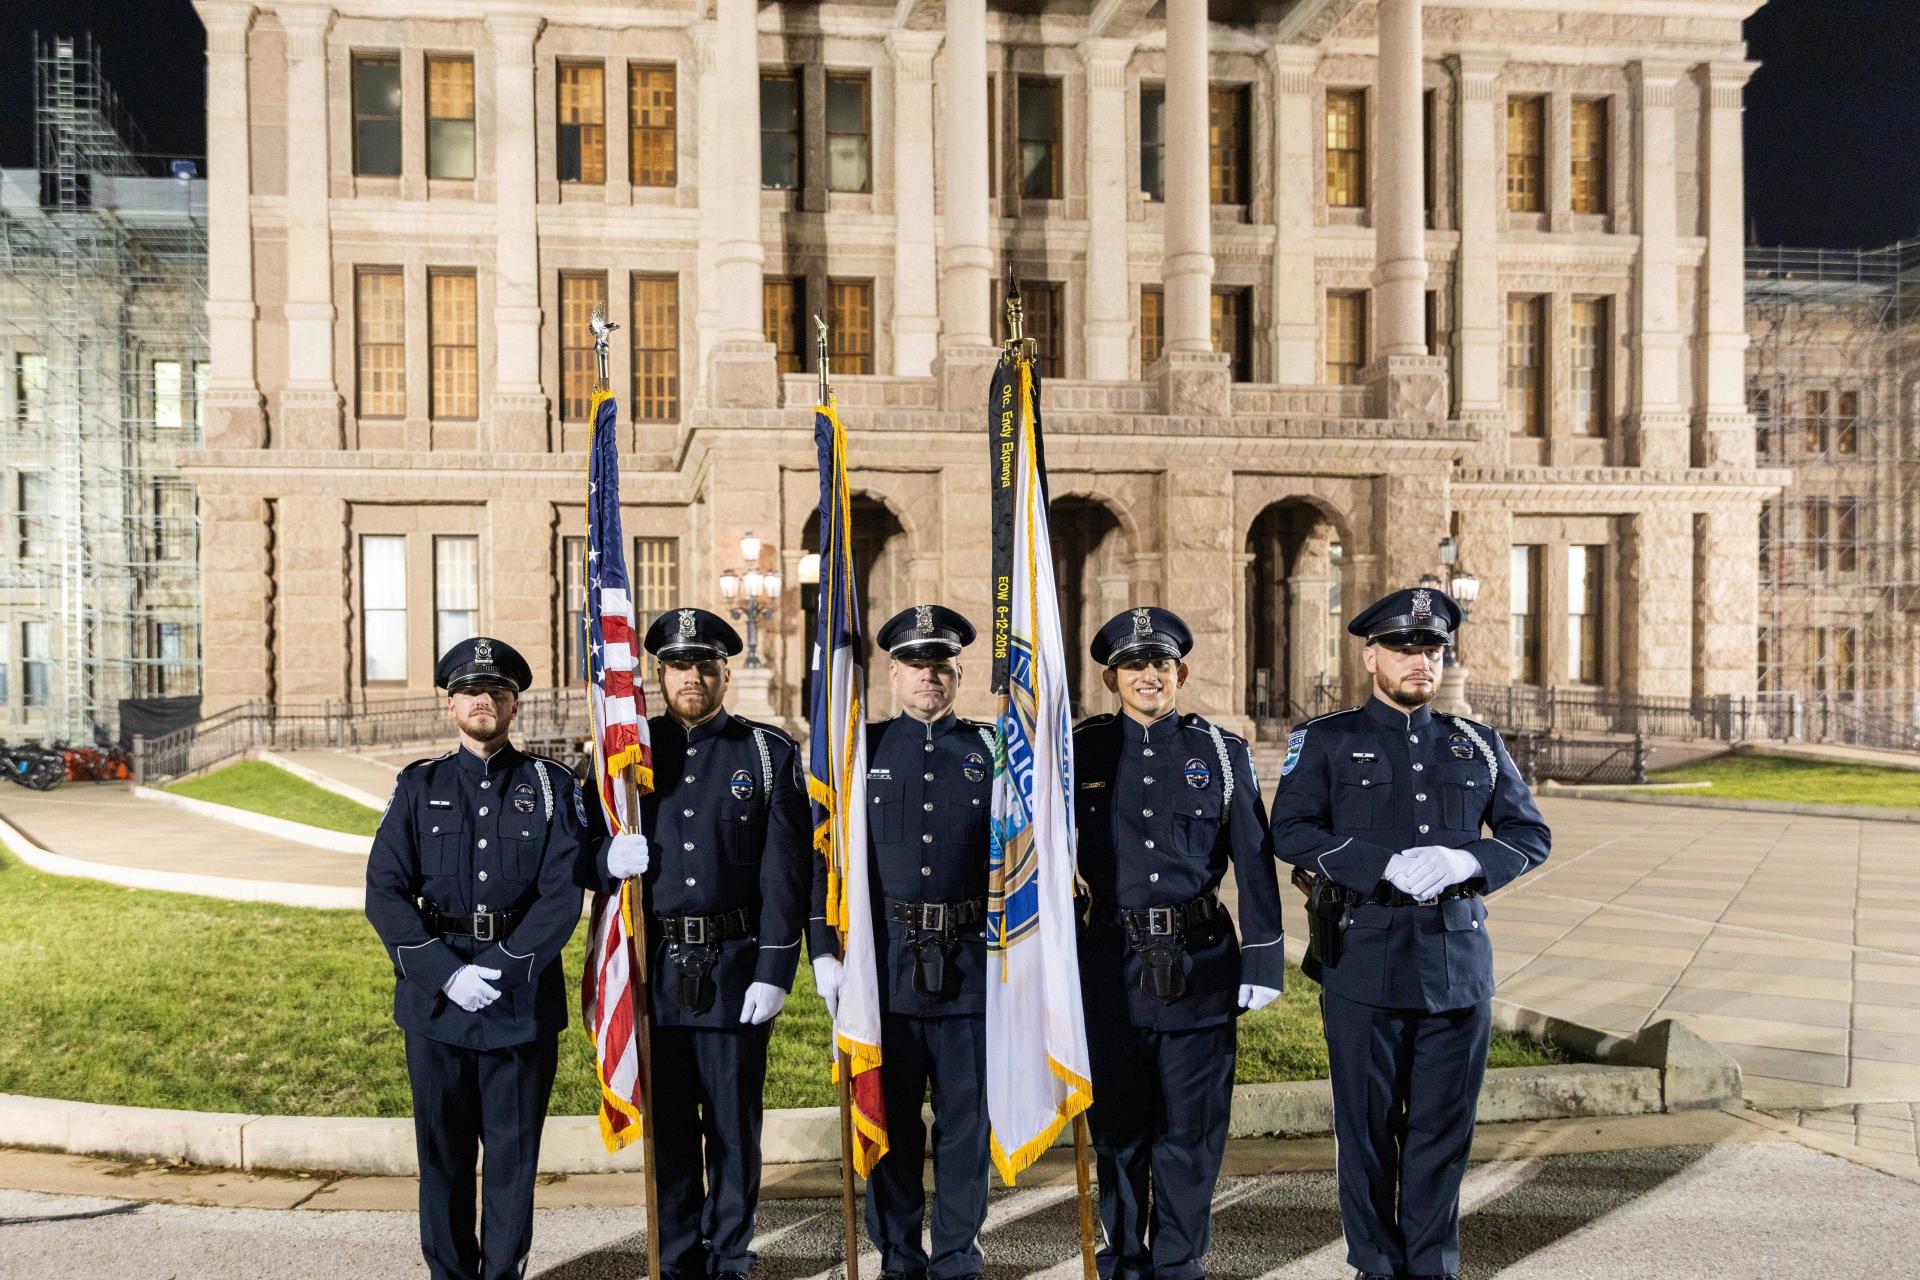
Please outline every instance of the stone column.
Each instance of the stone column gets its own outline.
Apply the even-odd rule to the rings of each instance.
[[[1424,331],[1424,294],[1428,271],[1424,247],[1424,149],[1422,119],[1423,73],[1422,0],[1378,0],[1378,137],[1381,149],[1374,209],[1376,265],[1372,277],[1376,307],[1376,356],[1365,376],[1373,416],[1397,420],[1440,421],[1448,416],[1447,360],[1428,354]]]
[[[1621,680],[1627,692],[1639,696],[1689,696],[1692,690],[1693,557],[1687,553],[1692,548],[1692,517],[1684,508],[1660,507],[1631,516],[1619,573],[1607,584],[1619,583],[1623,599],[1619,614],[1622,647]]]
[[[894,301],[894,375],[909,377],[928,377],[937,348],[939,321],[936,277],[933,148],[933,59],[941,41],[938,33],[895,29],[887,38],[894,78],[894,174],[895,256]]]
[[[1311,694],[1316,682],[1326,673],[1326,656],[1329,644],[1327,603],[1330,580],[1329,544],[1332,533],[1332,526],[1323,524],[1315,528],[1298,549],[1287,580],[1287,616],[1288,668],[1285,674],[1287,693],[1293,705],[1281,708],[1282,716],[1291,723],[1316,713]]]
[[[1349,618],[1386,592],[1416,585],[1423,573],[1438,572],[1439,542],[1449,531],[1449,506],[1446,470],[1430,467],[1422,470],[1390,473],[1378,478],[1374,484],[1376,545],[1378,574],[1373,596],[1356,595],[1348,610]]]
[[[1288,385],[1309,385],[1321,383],[1324,373],[1319,363],[1314,211],[1314,128],[1312,77],[1319,58],[1317,49],[1281,45],[1267,51],[1274,92],[1273,147],[1276,246],[1272,261],[1273,327],[1272,338],[1274,382]]]
[[[279,498],[276,525],[279,615],[279,697],[289,700],[343,697],[359,685],[358,673],[352,669],[351,619],[357,616],[357,602],[349,599],[350,569],[348,504],[340,498],[320,495]],[[421,671],[410,643],[408,686],[423,690],[431,686],[431,671]],[[410,637],[431,626],[431,618],[408,617]]]
[[[1518,677],[1512,669],[1510,644],[1512,515],[1508,509],[1463,507],[1458,509],[1459,567],[1470,571],[1479,579],[1479,592],[1469,624],[1461,629],[1456,644],[1457,661],[1476,682],[1510,683]]]
[[[203,714],[210,715],[244,701],[274,699],[272,613],[275,596],[270,542],[273,531],[268,502],[258,496],[221,494],[201,491],[198,501],[202,531],[201,564],[203,582],[202,661]]]
[[[716,72],[724,106],[713,118],[701,120],[701,147],[717,149],[719,183],[701,191],[702,217],[719,223],[713,279],[719,300],[719,327],[711,358],[710,403],[717,407],[773,407],[779,397],[774,345],[766,340],[763,323],[762,183],[759,126],[759,70],[756,0],[715,0]]]
[[[1690,464],[1689,417],[1679,400],[1679,369],[1684,347],[1678,319],[1677,255],[1675,86],[1685,67],[1680,63],[1641,61],[1629,65],[1634,91],[1634,175],[1640,246],[1636,278],[1634,410],[1630,418],[1630,462],[1641,467],[1676,468]]]
[[[530,453],[547,451],[549,407],[541,379],[542,311],[540,304],[535,130],[536,118],[534,46],[543,22],[528,15],[492,14],[486,20],[494,52],[495,72],[493,124],[495,164],[495,383],[492,399],[492,447],[496,452]]]
[[[207,31],[208,203],[209,237],[207,319],[211,373],[207,394],[205,443],[211,447],[260,448],[265,444],[265,405],[258,383],[255,344],[256,307],[253,276],[248,38],[257,10],[247,3],[201,3],[198,10]]]
[[[1213,351],[1211,328],[1211,285],[1214,269],[1211,247],[1211,208],[1209,174],[1209,72],[1206,0],[1166,0],[1166,154],[1163,270],[1164,326],[1163,356],[1154,374],[1161,383],[1163,409],[1167,414],[1221,416],[1231,412],[1230,372],[1226,355]]]
[[[1710,63],[1698,71],[1707,113],[1701,171],[1707,222],[1705,289],[1704,376],[1696,380],[1702,438],[1694,453],[1709,466],[1752,467],[1755,461],[1753,422],[1745,401],[1745,354],[1748,344],[1744,306],[1744,165],[1741,115],[1743,90],[1757,63]]]
[[[993,254],[989,244],[986,37],[986,0],[952,0],[947,4],[942,91],[940,182],[944,245],[941,256],[940,303],[941,324],[940,353],[934,364],[945,408],[973,409],[984,401],[990,371],[998,352],[992,347],[991,296]]]
[[[1134,46],[1131,40],[1086,39],[1080,47],[1088,82],[1086,129],[1088,237],[1086,283],[1086,378],[1121,381],[1129,376],[1132,327],[1131,284],[1128,266],[1128,219],[1126,147],[1126,68]]]
[[[1500,196],[1499,159],[1496,150],[1497,81],[1506,60],[1502,54],[1456,54],[1448,60],[1456,87],[1460,235],[1456,261],[1455,374],[1459,416],[1481,423],[1483,461],[1504,465],[1509,425],[1506,420],[1502,360],[1504,321],[1497,248],[1497,213]]]
[[[1753,504],[1714,507],[1694,517],[1695,602],[1694,693],[1701,696],[1754,693],[1756,678],[1756,619],[1759,615],[1758,512]]]
[[[330,178],[328,135],[327,39],[335,14],[330,8],[285,9],[279,14],[286,36],[287,70],[287,301],[285,305],[287,344],[287,383],[281,397],[280,442],[294,449],[342,449],[342,400],[335,382],[333,276],[329,212]]]
[[[1234,673],[1245,668],[1243,615],[1235,606],[1244,577],[1240,572],[1240,538],[1231,536],[1222,515],[1232,510],[1233,482],[1231,467],[1217,463],[1178,467],[1164,474],[1165,509],[1161,518],[1166,540],[1165,565],[1169,570],[1158,598],[1188,623],[1194,637],[1191,677],[1180,697],[1181,709],[1196,711],[1236,732],[1250,732],[1251,727]],[[1145,519],[1138,525],[1142,542],[1150,537]],[[1092,623],[1096,627],[1107,619],[1103,616]]]
[[[555,519],[553,504],[543,497],[517,494],[488,501],[488,525],[493,535],[483,540],[487,558],[482,568],[489,632],[517,647],[535,674],[536,687],[542,687],[558,667],[553,620],[556,585],[545,555],[529,555],[529,549],[552,545]],[[562,684],[571,673],[563,673]]]

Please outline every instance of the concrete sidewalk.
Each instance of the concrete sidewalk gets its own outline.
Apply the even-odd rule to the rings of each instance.
[[[328,749],[259,752],[257,758],[284,768],[300,777],[376,810],[383,809],[394,788],[399,766],[375,756]]]

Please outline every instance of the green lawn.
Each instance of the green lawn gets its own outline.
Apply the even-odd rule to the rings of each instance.
[[[1920,808],[1920,771],[1759,755],[1730,755],[1650,773],[1650,782],[1712,782],[1711,788],[1698,794],[1730,798]]]
[[[188,1110],[348,1116],[403,1116],[411,1113],[401,1035],[390,1019],[392,972],[369,925],[357,913],[295,909],[134,890],[41,874],[0,852],[0,895],[9,918],[0,942],[0,1092]],[[1294,970],[1282,1002],[1241,1022],[1239,1078],[1242,1082],[1313,1078],[1327,1071],[1311,985]],[[793,997],[776,1025],[765,1102],[771,1107],[831,1104],[833,1094],[825,1076],[826,1015],[802,964]],[[587,1040],[576,1019],[561,1039],[562,1059],[551,1108],[554,1114],[590,1114],[598,1107]],[[1496,1034],[1492,1062],[1496,1067],[1558,1060],[1545,1045]],[[565,960],[569,984],[578,983],[585,929],[577,932]]]
[[[225,805],[330,830],[368,836],[375,832],[381,815],[378,811],[312,784],[276,766],[258,761],[248,761],[226,766],[199,777],[168,785],[163,789],[194,799]]]

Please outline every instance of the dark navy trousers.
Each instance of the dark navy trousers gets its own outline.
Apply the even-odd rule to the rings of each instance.
[[[881,1079],[888,1123],[888,1152],[876,1165],[868,1181],[866,1225],[886,1276],[928,1276],[937,1280],[979,1275],[983,1265],[978,1237],[987,1209],[990,1163],[985,1093],[985,1036],[983,1015],[924,1018],[888,1014],[883,1018]],[[935,1191],[931,1219],[931,1256],[921,1240],[926,1197],[922,1177],[928,1142],[921,1115],[930,1085],[933,1111],[932,1141]]]
[[[754,1258],[751,1248],[761,1177],[762,1105],[771,1022],[725,1030],[654,1025],[651,1035],[661,1263],[663,1275],[689,1280],[715,1275],[746,1275]]]
[[[1203,1259],[1209,1245],[1211,1204],[1228,1134],[1237,1040],[1236,1023],[1228,1022],[1189,1030],[1159,1032],[1129,1025],[1113,1026],[1091,1021],[1087,1028],[1094,1103],[1087,1116],[1096,1157],[1103,1242],[1096,1259],[1099,1275],[1110,1280],[1200,1280],[1204,1275]]]
[[[1362,1271],[1398,1276],[1449,1276],[1459,1269],[1459,1196],[1473,1137],[1478,1097],[1486,1067],[1491,1025],[1490,1001],[1443,1012],[1375,1007],[1323,992],[1322,1009],[1334,1100],[1339,1199],[1350,1264]]]
[[[420,1176],[420,1224],[423,1253],[433,1280],[522,1280],[531,1245],[534,1188],[542,1129],[557,1065],[557,1037],[551,1035],[499,1050],[473,1050],[410,1033],[405,1036]],[[480,1237],[475,1235],[475,1161],[484,1147]]]

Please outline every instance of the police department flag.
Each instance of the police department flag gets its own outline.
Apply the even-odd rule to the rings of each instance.
[[[857,649],[859,632],[850,538],[850,495],[846,466],[844,430],[831,405],[816,408],[816,437],[821,481],[818,632],[813,654],[808,786],[815,824],[814,844],[825,856],[829,867],[827,913],[840,938],[844,975],[834,1026],[834,1043],[850,1065],[855,1169],[864,1178],[887,1149],[886,1119],[881,1088],[881,1022],[866,830],[866,746],[861,704],[865,673]]]
[[[1008,581],[1007,703],[998,720],[987,919],[989,966],[986,1006],[987,1084],[992,1156],[1008,1184],[1052,1143],[1064,1126],[1092,1102],[1073,917],[1074,853],[1071,713],[1049,537],[1036,391],[1029,363],[1001,364],[992,389],[993,434],[1014,444],[1003,456],[1013,468]]]
[[[617,406],[611,392],[595,392],[587,487],[586,618],[587,679],[598,789],[611,831],[638,830],[639,814],[629,808],[623,771],[632,767],[637,783],[636,796],[652,790],[649,732],[635,649],[635,629],[623,547],[616,434]],[[644,1084],[637,1021],[632,915],[634,887],[629,880],[616,896],[595,893],[590,916],[589,947],[582,980],[583,1023],[593,1040],[601,1094],[600,1131],[607,1150],[614,1153],[641,1136],[640,1117]]]

